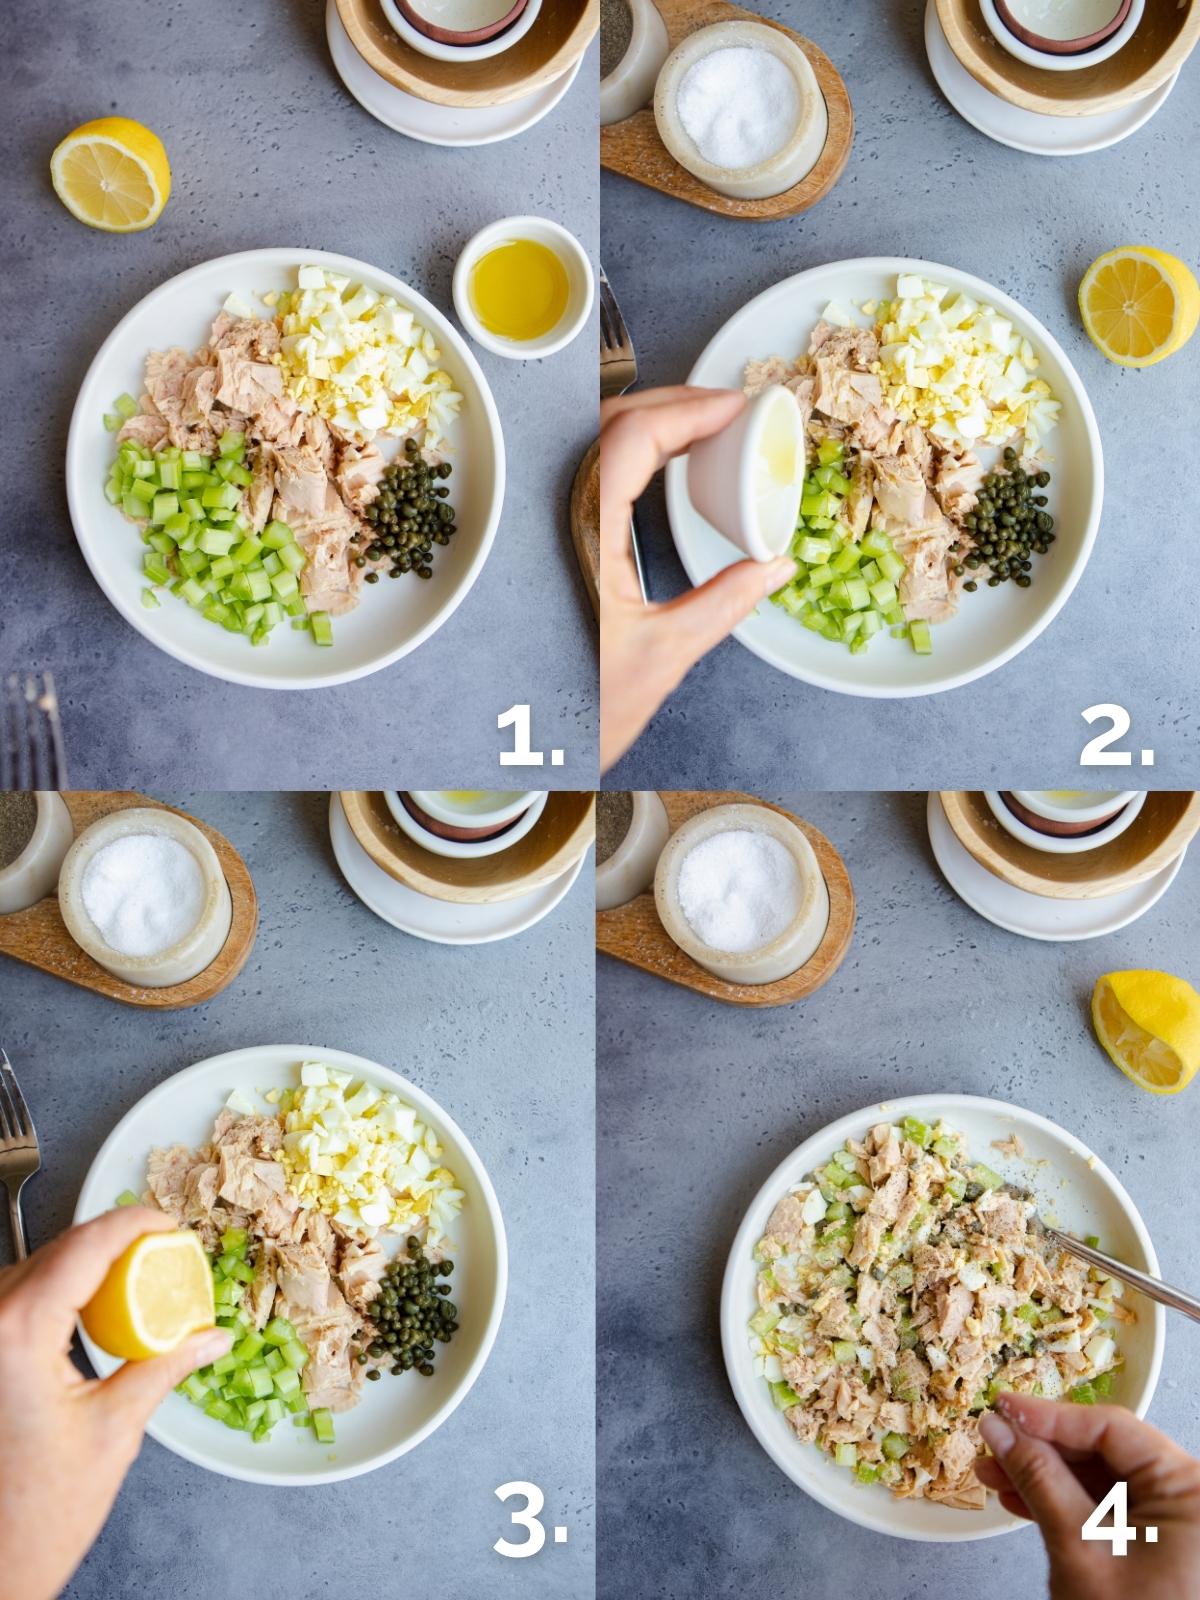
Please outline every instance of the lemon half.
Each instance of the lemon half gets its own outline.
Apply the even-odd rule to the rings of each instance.
[[[141,1360],[172,1351],[192,1333],[215,1324],[213,1284],[210,1263],[197,1234],[188,1228],[177,1232],[151,1233],[136,1240],[113,1264],[96,1294],[80,1314],[83,1327],[95,1343],[110,1354],[127,1360]]]
[[[165,147],[152,131],[131,119],[112,117],[86,122],[66,137],[56,148],[51,159],[51,177],[56,194],[78,220],[101,231],[122,233],[143,230],[157,221],[170,195],[171,175]]]
[[[1152,366],[1179,350],[1193,334],[1200,319],[1200,286],[1188,266],[1174,255],[1149,247],[1124,246],[1102,254],[1088,269],[1079,287],[1079,304],[1086,331],[1103,354],[1113,362],[1132,367]]]
[[[1174,1094],[1186,1087],[1200,1067],[1200,994],[1190,983],[1166,973],[1146,970],[1131,970],[1107,974],[1097,981],[1092,997],[1092,1018],[1097,1038],[1115,1065],[1140,1087],[1156,1094]]]

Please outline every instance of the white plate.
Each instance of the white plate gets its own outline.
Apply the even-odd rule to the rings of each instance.
[[[966,1136],[971,1152],[1013,1182],[1031,1189],[1042,1218],[1080,1235],[1097,1234],[1105,1250],[1156,1276],[1159,1266],[1149,1234],[1131,1198],[1111,1171],[1071,1134],[1036,1113],[990,1098],[952,1094],[904,1097],[849,1114],[809,1138],[775,1169],[752,1203],[734,1241],[722,1284],[721,1333],[726,1366],[736,1399],[756,1438],[775,1462],[797,1485],[833,1512],[877,1532],[920,1541],[954,1542],[991,1537],[1028,1525],[1008,1514],[991,1494],[983,1511],[960,1511],[923,1499],[898,1499],[879,1485],[864,1486],[820,1449],[799,1441],[774,1403],[765,1380],[754,1374],[746,1324],[757,1305],[752,1251],[776,1202],[851,1137],[861,1138],[877,1121],[895,1122],[909,1113],[929,1122],[939,1115]],[[1163,1308],[1128,1291],[1126,1303],[1137,1306],[1137,1324],[1122,1325],[1120,1344],[1127,1364],[1114,1383],[1113,1398],[1144,1417],[1154,1393],[1162,1363],[1166,1318]],[[1027,1159],[1001,1157],[990,1143],[1019,1132]]]
[[[935,0],[926,0],[925,43],[931,70],[945,98],[964,119],[991,139],[1026,153],[1053,156],[1079,155],[1101,150],[1121,141],[1140,129],[1165,102],[1177,80],[1177,73],[1149,94],[1117,109],[1091,116],[1059,117],[1033,112],[1010,104],[976,81],[951,50],[937,17]]]
[[[327,35],[335,68],[348,91],[368,113],[388,127],[418,141],[450,147],[483,145],[503,141],[522,133],[545,117],[566,94],[582,66],[582,55],[568,71],[527,96],[490,107],[449,107],[425,101],[396,88],[372,69],[357,53],[336,10],[336,0],[328,0],[326,16]]]
[[[1186,850],[1148,880],[1112,895],[1097,899],[1078,900],[1043,897],[1014,887],[992,874],[972,857],[952,830],[938,795],[930,792],[927,805],[927,825],[935,859],[954,892],[977,913],[1005,930],[1030,938],[1056,942],[1084,940],[1115,932],[1140,918],[1167,892],[1182,864]]]
[[[735,314],[711,339],[686,380],[693,385],[740,388],[746,360],[778,353],[789,358],[807,349],[811,331],[830,300],[849,305],[895,295],[897,273],[918,273],[990,304],[1011,319],[1017,332],[1030,341],[1041,362],[1038,372],[1063,404],[1058,425],[1048,436],[1045,447],[1053,460],[1048,509],[1056,516],[1056,541],[1047,555],[1038,557],[1032,588],[1023,590],[1010,583],[964,596],[957,616],[932,630],[933,654],[919,657],[907,642],[883,633],[858,657],[808,631],[781,609],[767,601],[733,633],[748,649],[778,669],[821,688],[864,697],[905,697],[939,692],[966,684],[1000,667],[1033,641],[1062,608],[1087,563],[1099,524],[1103,493],[1103,459],[1099,430],[1081,380],[1060,346],[1032,315],[1000,290],[953,267],[902,258],[870,258],[829,264],[805,271],[764,291]],[[675,545],[692,584],[700,584],[739,558],[739,553],[698,514],[687,495],[687,457],[678,457],[666,469],[667,504]]]
[[[450,617],[476,580],[492,545],[503,500],[506,462],[499,417],[487,380],[462,337],[435,307],[393,275],[352,258],[315,250],[273,248],[249,251],[205,262],[160,285],[128,313],[107,338],[88,371],[74,409],[67,446],[67,493],[75,532],[92,574],[126,621],[168,654],[210,675],[245,685],[279,689],[307,689],[351,681],[386,667],[416,648]],[[261,649],[207,621],[176,596],[166,593],[156,611],[142,607],[142,547],[137,529],[106,501],[103,491],[116,447],[101,421],[118,394],[142,394],[145,357],[150,351],[181,344],[191,351],[206,343],[212,322],[231,290],[266,315],[258,296],[271,289],[294,288],[296,268],[304,262],[321,265],[397,298],[431,331],[442,351],[443,365],[464,397],[462,411],[447,435],[454,450],[453,498],[459,531],[438,556],[431,580],[387,580],[366,589],[357,609],[334,620],[334,645],[323,649],[284,623]],[[394,451],[395,443],[379,438],[385,453]]]
[[[490,904],[452,903],[425,896],[398,882],[376,865],[355,837],[336,793],[330,796],[330,834],[336,860],[351,889],[371,911],[401,931],[432,942],[456,945],[473,945],[499,941],[521,933],[540,921],[561,902],[580,874],[587,853],[558,878],[523,896]]]
[[[433,1378],[391,1377],[367,1386],[359,1406],[335,1417],[336,1443],[326,1448],[286,1418],[265,1441],[255,1444],[248,1434],[227,1428],[172,1392],[155,1413],[147,1430],[159,1443],[193,1463],[236,1479],[280,1486],[309,1486],[353,1477],[386,1464],[414,1448],[450,1416],[475,1382],[492,1348],[503,1311],[508,1275],[505,1229],[495,1192],[479,1157],[464,1133],[434,1100],[401,1076],[362,1057],[314,1045],[266,1045],[223,1054],[200,1062],[164,1081],[131,1108],[104,1142],[85,1179],[73,1219],[79,1223],[110,1209],[122,1191],[144,1192],[146,1159],[152,1147],[180,1143],[195,1147],[208,1141],[216,1117],[232,1089],[241,1089],[255,1104],[260,1090],[295,1085],[298,1064],[319,1059],[397,1093],[433,1127],[467,1196],[453,1232],[454,1298],[459,1307],[460,1333],[440,1351]],[[106,1377],[121,1365],[80,1334],[95,1371]]]

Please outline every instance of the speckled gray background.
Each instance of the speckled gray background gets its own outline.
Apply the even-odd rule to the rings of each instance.
[[[68,1590],[71,1600],[138,1600],[149,1593],[184,1600],[237,1596],[300,1600],[316,1596],[428,1594],[470,1600],[483,1595],[585,1600],[593,1593],[593,982],[590,871],[543,923],[511,941],[474,948],[448,948],[408,938],[378,919],[352,896],[331,857],[324,795],[162,795],[225,832],[244,856],[256,883],[262,913],[257,942],[245,970],[224,993],[198,1009],[158,1013],[124,1007],[5,960],[0,978],[0,1037],[23,1083],[42,1141],[45,1170],[25,1188],[27,1223],[35,1244],[69,1223],[84,1175],[110,1127],[150,1088],[194,1061],[247,1045],[287,1040],[339,1047],[395,1067],[438,1099],[471,1137],[496,1186],[508,1234],[511,1284],[497,1343],[475,1387],[449,1420],[415,1451],[388,1467],[339,1485],[289,1491],[239,1483],[202,1471],[147,1440],[99,1543]],[[501,1535],[521,1540],[492,1491],[512,1478],[536,1481],[546,1494],[545,1522],[568,1527],[568,1540],[525,1560],[505,1559],[490,1548]],[[9,1260],[7,1228],[0,1228],[0,1260]]]
[[[535,748],[566,750],[555,785],[589,784],[595,775],[596,634],[571,547],[566,505],[575,468],[595,433],[595,335],[587,330],[565,352],[541,362],[513,362],[476,350],[504,423],[510,476],[494,550],[468,597],[436,635],[394,667],[350,685],[308,692],[254,691],[204,676],[156,650],[117,615],[91,577],[72,535],[61,477],[68,421],[85,370],[110,328],[152,288],[198,261],[266,244],[324,248],[364,259],[407,280],[451,316],[450,277],[460,247],[477,228],[501,215],[534,212],[562,221],[595,255],[597,224],[595,61],[545,120],[513,141],[472,149],[442,149],[408,140],[372,119],[342,87],[327,53],[324,0],[134,0],[74,6],[24,0],[12,11],[0,147],[6,202],[0,210],[0,248],[10,331],[5,340],[4,579],[0,608],[0,670],[53,667],[61,693],[73,781],[80,786],[180,784],[275,788],[384,783],[399,753],[430,762],[430,772],[480,780],[497,771],[497,714],[519,700],[533,704]],[[56,200],[47,178],[50,152],[82,120],[116,111],[140,119],[162,136],[173,166],[173,194],[159,224],[141,235],[108,236],[83,227]]]
[[[1037,1532],[1026,1530],[981,1543],[938,1547],[888,1539],[842,1520],[802,1494],[767,1458],[740,1415],[724,1372],[718,1333],[719,1294],[728,1249],[745,1210],[774,1167],[804,1139],[844,1114],[887,1097],[942,1089],[1001,1098],[1049,1116],[1088,1143],[1116,1171],[1148,1223],[1165,1277],[1195,1288],[1195,1207],[1180,1201],[1178,1178],[1194,1170],[1196,1087],[1174,1100],[1138,1092],[1109,1062],[1091,1036],[1086,1006],[1097,975],[1125,967],[1159,967],[1196,978],[1200,965],[1200,860],[1187,860],[1170,894],[1139,923],[1096,942],[1056,945],[1023,940],[987,924],[954,897],[933,862],[924,825],[925,796],[827,794],[771,795],[820,827],[843,854],[856,888],[859,922],[846,961],[826,986],[800,1005],[762,1011],[723,1006],[601,956],[598,966],[600,1301],[599,1350],[600,1595],[611,1600],[633,1593],[677,1600],[748,1594],[867,1600],[1034,1600],[1045,1592],[1045,1562]],[[1200,1328],[1169,1316],[1165,1364],[1150,1419],[1200,1455]]]
[[[803,784],[817,788],[979,784],[989,775],[1009,782],[1070,782],[1089,732],[1079,713],[1096,702],[1122,702],[1135,720],[1126,748],[1156,750],[1155,786],[1185,785],[1196,779],[1198,707],[1175,663],[1194,653],[1200,630],[1188,583],[1197,523],[1184,476],[1170,466],[1188,455],[1200,388],[1200,343],[1149,372],[1112,367],[1091,345],[1079,321],[1074,295],[1083,270],[1101,251],[1122,243],[1158,244],[1200,268],[1200,204],[1191,152],[1200,108],[1200,60],[1192,58],[1163,109],[1137,135],[1102,153],[1056,160],[1024,154],[991,141],[954,113],[934,83],[923,45],[924,0],[774,0],[761,9],[817,41],[842,72],[856,110],[856,137],[846,172],[831,194],[803,217],[757,225],[716,217],[607,173],[602,180],[603,260],[635,340],[644,385],[682,381],[712,334],[748,300],[783,277],[828,261],[881,254],[930,258],[984,277],[1029,307],[1062,344],[1090,393],[1103,438],[1107,468],[1104,517],[1094,554],[1065,610],[1018,659],[973,685],[931,698],[882,702],[838,696],[792,680],[729,640],[700,665],[611,777],[625,785]],[[669,535],[660,484],[639,513],[653,594],[663,600],[687,586]]]

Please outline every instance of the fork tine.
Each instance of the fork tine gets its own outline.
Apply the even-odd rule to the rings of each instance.
[[[6,1085],[2,1077],[0,1077],[0,1147],[17,1138],[16,1120],[10,1109]]]
[[[623,347],[629,344],[628,332],[618,303],[610,287],[606,285],[602,287],[602,304],[607,303],[615,344]]]
[[[47,762],[45,757],[44,724],[39,711],[37,682],[29,675],[24,684],[26,743],[29,754],[29,788],[40,789],[51,787],[46,777]]]
[[[0,1094],[6,1095],[11,1108],[16,1130],[26,1137],[35,1137],[31,1117],[17,1078],[6,1053],[0,1050]]]
[[[52,765],[46,788],[65,788],[67,781],[65,750],[57,693],[53,674],[48,671],[43,674],[43,691],[42,702],[51,743]]]
[[[65,754],[54,682],[51,674],[19,676],[13,672],[4,681],[4,691],[0,701],[0,789],[55,789],[65,785]]]

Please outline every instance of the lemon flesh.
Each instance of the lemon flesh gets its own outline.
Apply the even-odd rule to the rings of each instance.
[[[1158,249],[1128,246],[1105,253],[1090,266],[1080,285],[1079,303],[1085,329],[1102,354],[1115,363],[1135,367],[1151,366],[1179,350],[1193,334],[1200,318],[1200,286],[1190,269],[1180,259]]]
[[[1092,1020],[1098,1040],[1116,1066],[1142,1088],[1157,1094],[1174,1094],[1185,1088],[1200,1067],[1200,995],[1191,985],[1168,974],[1150,971],[1129,971],[1110,974],[1099,979],[1092,995]]]
[[[51,177],[56,194],[79,221],[104,232],[133,232],[152,226],[165,207],[170,191],[170,167],[163,144],[152,131],[129,119],[113,117],[82,124],[62,141],[51,157]]]
[[[139,1239],[114,1263],[94,1297],[80,1314],[84,1329],[97,1345],[112,1355],[128,1360],[143,1360],[173,1350],[191,1334],[216,1323],[211,1266],[198,1237],[190,1228],[176,1232],[147,1234]]]

